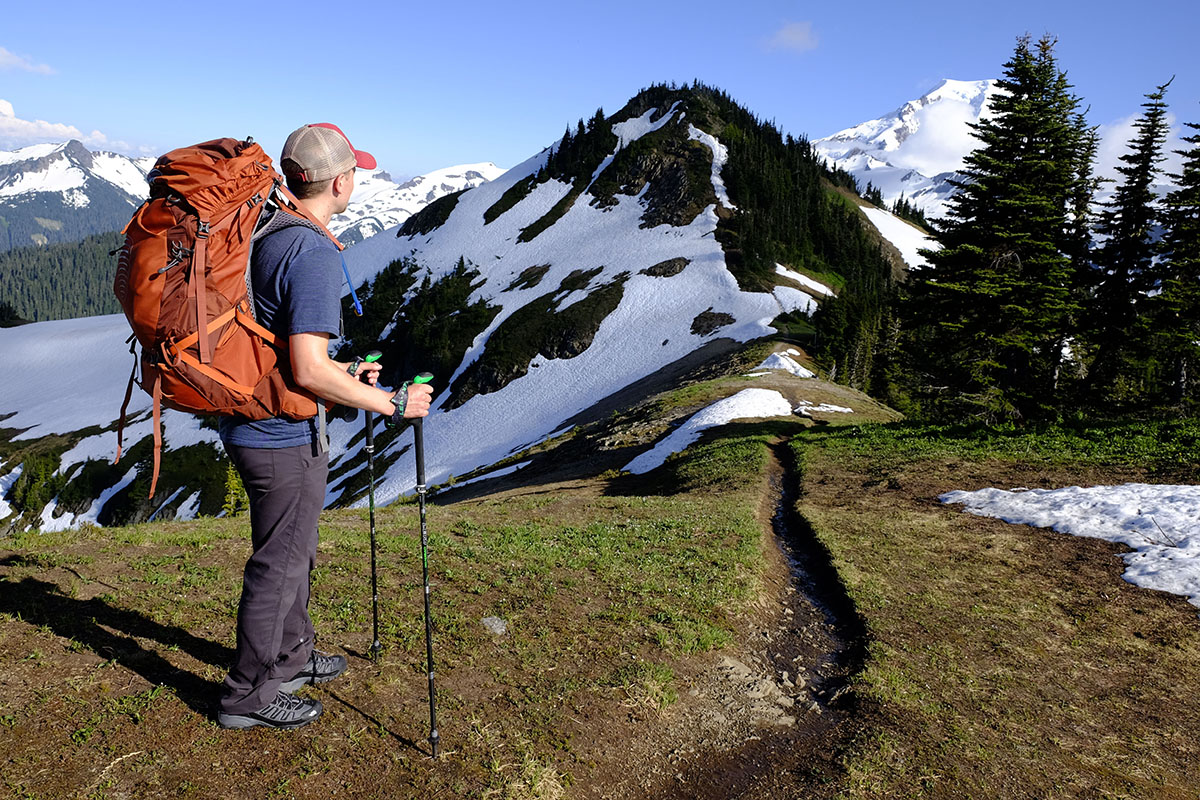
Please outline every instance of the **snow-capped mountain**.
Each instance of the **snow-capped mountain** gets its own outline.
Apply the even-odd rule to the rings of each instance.
[[[854,176],[863,190],[870,184],[878,188],[889,205],[902,196],[931,218],[945,216],[944,203],[954,191],[948,182],[963,166],[963,159],[978,145],[968,126],[987,116],[989,103],[997,90],[995,80],[969,81],[944,80],[937,88],[916,100],[908,102],[889,114],[813,141],[814,147],[831,162]]]
[[[427,480],[430,486],[502,474],[525,451],[570,429],[598,403],[630,387],[641,386],[776,330],[772,324],[780,316],[811,313],[835,293],[799,264],[750,264],[747,246],[727,260],[726,242],[736,241],[739,219],[770,203],[767,196],[731,196],[724,178],[734,155],[745,156],[752,136],[783,146],[776,131],[758,129],[753,116],[716,90],[655,87],[637,95],[621,111],[553,144],[496,179],[429,203],[403,223],[346,249],[347,266],[367,314],[347,318],[343,359],[374,348],[383,352],[382,384],[395,386],[420,370],[435,373],[436,405],[424,426]],[[125,437],[127,457],[111,466],[116,443],[113,425],[131,362],[123,316],[36,323],[1,331],[0,390],[0,419],[12,435],[10,454],[25,443],[60,436],[26,463],[11,455],[0,471],[0,525],[35,525],[42,528],[218,513],[222,506],[225,474],[214,431],[192,415],[164,411],[165,450],[157,497],[147,503],[153,425],[149,396],[135,390]],[[352,505],[365,501],[362,415],[351,421],[330,420],[331,472],[326,505]],[[394,435],[380,427],[376,439],[376,501],[384,504],[412,491],[415,471],[410,430]],[[915,230],[878,208],[859,216],[838,195],[821,219],[841,239],[858,236],[891,238],[905,254],[916,249],[888,232]],[[812,163],[801,187],[820,203],[829,191],[821,167]],[[53,391],[63,371],[90,388],[86,393]],[[51,488],[36,493],[25,476],[36,470]],[[734,144],[717,138],[734,123],[745,127]],[[52,352],[61,368],[52,375],[36,368]]]
[[[506,171],[490,162],[449,167],[434,171],[399,184],[395,183],[387,173],[381,170],[360,171],[357,176],[352,202],[345,212],[334,217],[331,221],[330,229],[346,245],[353,244],[399,224],[426,205],[443,196],[474,187],[498,177]]]
[[[7,222],[0,230],[0,250],[76,240],[91,234],[117,230],[126,224],[134,208],[146,197],[145,176],[154,163],[152,158],[133,159],[116,153],[88,150],[80,141],[72,140],[65,143],[31,145],[14,151],[0,151],[0,214]]]
[[[116,153],[88,150],[81,142],[73,140],[63,143],[30,145],[13,151],[0,151],[0,214],[7,224],[0,228],[0,250],[76,240],[91,234],[119,230],[127,223],[132,212],[148,195],[147,173],[152,169],[157,157],[131,158]],[[502,174],[504,170],[488,162],[443,168],[398,184],[382,169],[359,173],[352,205],[332,221],[331,230],[348,245],[400,223],[427,204],[444,195],[477,186]]]

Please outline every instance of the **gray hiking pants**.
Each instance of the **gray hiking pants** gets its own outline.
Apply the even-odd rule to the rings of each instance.
[[[309,445],[276,449],[249,448],[226,444],[227,451],[241,477],[249,499],[253,554],[246,563],[237,619],[237,644],[235,661],[224,682],[219,711],[234,715],[257,711],[275,699],[281,683],[294,677],[308,661],[313,647],[314,629],[307,610],[310,587],[310,573],[315,564],[318,538],[318,516],[323,507],[328,469],[328,453],[315,453],[315,447]]]

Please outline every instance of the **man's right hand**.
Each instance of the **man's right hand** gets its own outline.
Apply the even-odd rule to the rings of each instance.
[[[432,393],[432,387],[427,383],[412,383],[407,388],[407,399],[403,415],[405,419],[422,418],[428,416]]]

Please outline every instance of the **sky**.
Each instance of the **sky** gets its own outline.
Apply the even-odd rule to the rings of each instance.
[[[275,157],[287,133],[306,122],[331,121],[342,127],[356,147],[372,152],[393,177],[407,177],[458,164],[490,161],[508,168],[537,153],[581,117],[618,111],[638,90],[655,83],[700,81],[724,89],[738,102],[790,134],[818,138],[887,113],[934,88],[943,79],[974,80],[998,77],[1020,34],[1057,36],[1056,56],[1098,126],[1126,126],[1148,92],[1175,76],[1166,98],[1177,121],[1200,122],[1200,64],[1184,46],[1200,26],[1198,4],[1181,0],[1073,3],[1019,0],[988,5],[957,2],[859,2],[852,5],[798,1],[610,0],[602,4],[512,0],[506,3],[308,2],[240,4],[236,16],[198,12],[192,3],[144,3],[64,0],[48,5],[9,3],[0,22],[0,149],[77,137],[90,147],[146,156],[212,138],[253,136]]]

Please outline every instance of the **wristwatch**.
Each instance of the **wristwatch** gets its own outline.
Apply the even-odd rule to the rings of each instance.
[[[395,428],[401,426],[404,422],[404,416],[407,400],[407,390],[410,384],[407,380],[400,388],[390,399],[394,407],[394,411],[385,423],[388,428]]]

